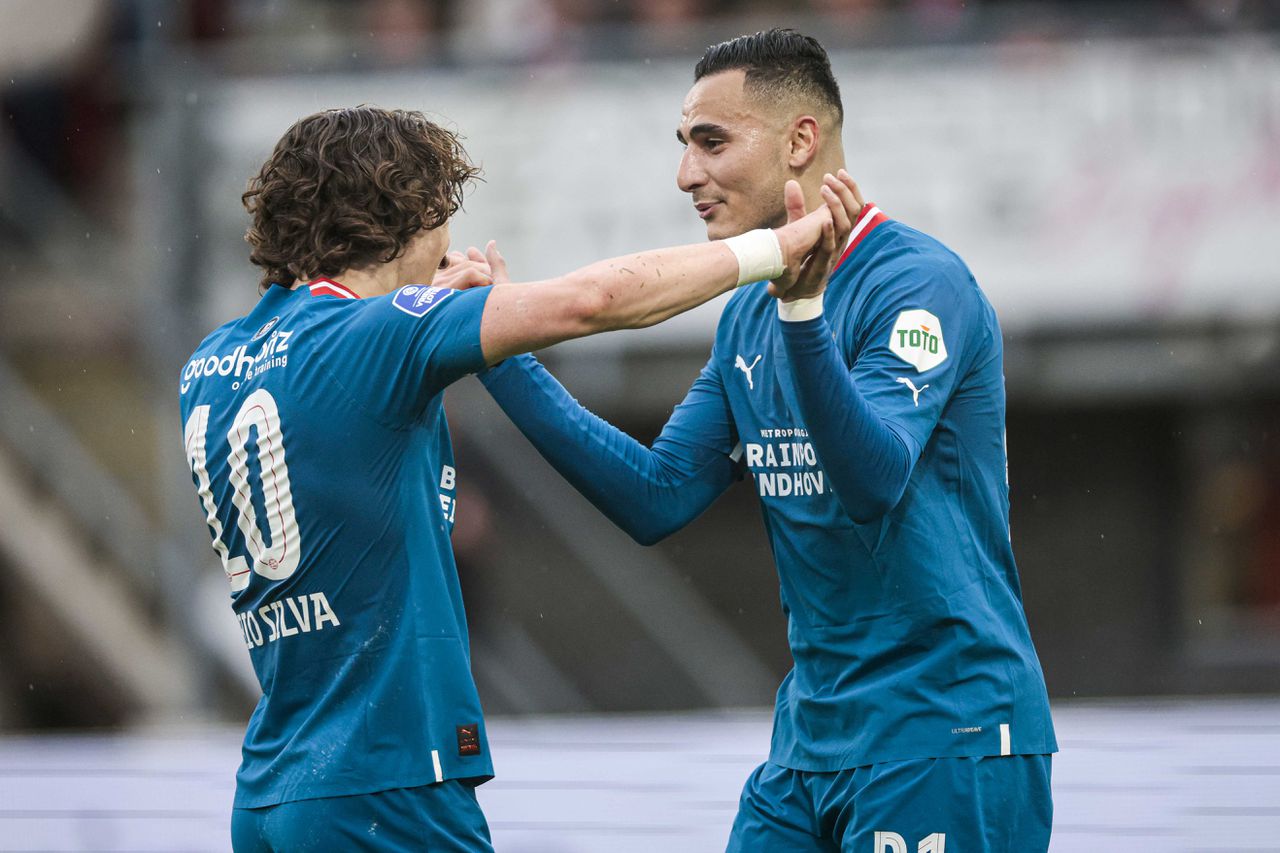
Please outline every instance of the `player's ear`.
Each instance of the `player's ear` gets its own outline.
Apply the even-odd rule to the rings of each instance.
[[[819,124],[816,118],[810,115],[803,115],[792,121],[788,142],[788,166],[793,169],[804,170],[817,156],[821,136]]]

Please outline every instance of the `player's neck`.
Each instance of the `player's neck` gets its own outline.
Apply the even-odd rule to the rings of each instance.
[[[825,204],[821,194],[821,188],[823,184],[823,175],[828,173],[834,175],[841,169],[846,168],[842,151],[835,155],[816,160],[808,167],[799,179],[805,198],[807,212],[811,212]]]
[[[391,262],[376,265],[362,269],[349,269],[330,277],[362,299],[391,293],[406,282],[401,281],[402,273],[399,263]]]

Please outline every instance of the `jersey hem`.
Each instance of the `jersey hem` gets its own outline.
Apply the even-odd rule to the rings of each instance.
[[[900,761],[951,758],[999,757],[1013,755],[1052,755],[1060,751],[1055,740],[1017,749],[1006,753],[987,750],[930,750],[903,752],[898,751],[857,753],[820,760],[804,760],[780,755],[771,750],[767,760],[771,763],[790,770],[809,772],[833,772],[861,767]]]
[[[352,786],[338,786],[331,789],[325,788],[255,796],[242,796],[239,785],[233,801],[233,808],[240,809],[262,808],[300,801],[364,795],[393,790],[414,788],[451,781],[465,782],[477,786],[495,778],[491,767],[486,772],[466,775],[446,775],[438,780],[433,772],[420,777],[414,776],[402,781]]]

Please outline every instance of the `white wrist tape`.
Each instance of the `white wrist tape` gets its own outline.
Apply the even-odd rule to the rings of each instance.
[[[738,286],[764,280],[771,280],[780,277],[786,269],[778,237],[772,229],[757,229],[724,240],[725,245],[732,251],[737,259],[739,267]]]
[[[789,322],[798,322],[815,319],[823,314],[823,293],[813,297],[799,298],[789,302],[777,300],[778,313],[781,320]]]

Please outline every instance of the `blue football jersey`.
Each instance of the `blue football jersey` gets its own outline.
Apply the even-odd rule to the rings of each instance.
[[[795,399],[774,300],[761,282],[736,292],[722,315],[709,368],[722,383],[744,460],[757,490],[780,581],[794,665],[778,691],[770,761],[799,770],[826,771],[908,758],[1051,753],[1056,749],[1044,680],[1026,622],[1009,535],[1002,341],[996,315],[963,262],[937,241],[869,208],[843,261],[829,279],[824,310],[857,390],[917,460],[901,499],[887,514],[867,524],[853,521],[836,498],[791,401]]]
[[[471,673],[467,630],[451,543],[457,480],[442,399],[446,385],[483,367],[479,329],[488,289],[458,291],[411,285],[383,297],[359,299],[337,283],[323,281],[291,290],[272,286],[249,315],[224,325],[207,337],[181,371],[180,397],[186,452],[206,519],[230,585],[232,606],[264,695],[248,723],[234,806],[255,807],[302,799],[357,794],[461,778],[483,780],[493,773],[479,699]]]
[[[738,290],[725,306],[708,363],[651,446],[647,447],[584,409],[531,355],[514,357],[480,375],[492,396],[543,456],[601,511],[640,542],[651,543],[690,522],[724,491],[744,464],[758,493],[779,580],[794,665],[778,691],[770,761],[790,769],[824,772],[905,759],[1051,753],[1057,750],[1045,684],[1028,628],[1009,535],[1002,340],[995,313],[961,259],[934,239],[884,216],[870,204],[861,213],[848,249],[828,281],[824,319],[783,323],[763,281]],[[832,362],[805,363],[804,334],[832,334],[836,359],[830,408],[803,407],[812,423],[799,415],[816,376],[826,376]],[[871,430],[839,448],[852,393]],[[854,460],[903,459],[900,483],[890,469],[848,465]],[[853,482],[853,472],[885,482]],[[848,505],[833,490],[836,475]]]

